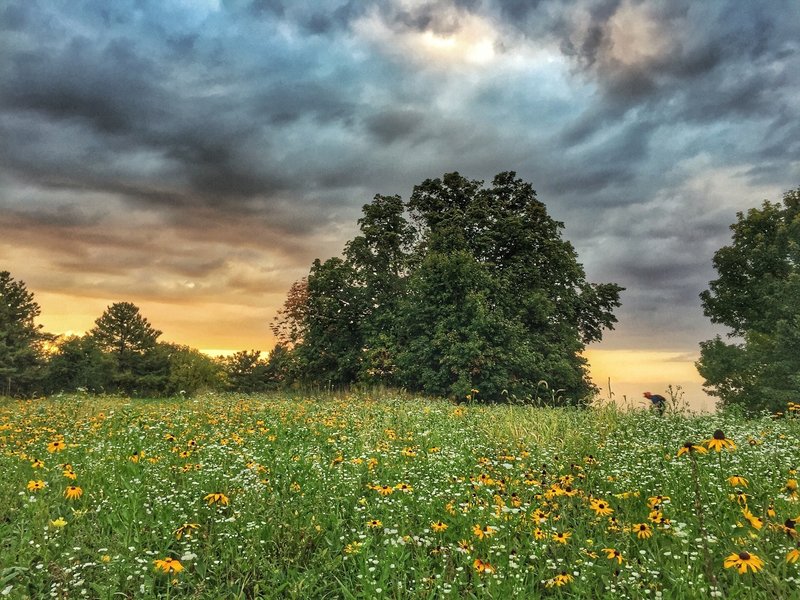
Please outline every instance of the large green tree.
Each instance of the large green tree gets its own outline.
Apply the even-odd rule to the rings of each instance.
[[[800,188],[785,193],[782,203],[764,202],[761,207],[737,213],[737,222],[730,226],[734,236],[731,244],[718,250],[713,257],[713,266],[719,275],[701,295],[704,312],[712,321],[730,328],[727,342],[720,336],[701,343],[701,357],[697,364],[698,371],[704,378],[707,391],[718,398],[723,406],[740,405],[751,411],[762,409],[784,410],[788,401],[796,401],[800,395]]]
[[[575,402],[593,391],[581,353],[587,343],[600,340],[603,329],[612,328],[621,288],[615,284],[589,284],[572,245],[561,237],[562,224],[550,218],[530,185],[509,172],[497,175],[490,186],[454,173],[416,185],[407,204],[397,196],[376,196],[359,221],[361,233],[346,245],[344,257],[315,262],[304,286],[294,287],[274,330],[293,333],[283,339],[298,359],[295,364],[309,382],[345,384],[360,381],[403,386],[428,393],[462,398],[477,388],[482,398],[532,397],[542,379],[563,390]]]
[[[35,319],[40,315],[40,307],[34,300],[34,295],[26,289],[24,282],[14,280],[9,271],[0,271],[0,394],[27,394],[35,390],[43,357],[43,343],[51,337],[42,332],[42,326],[35,323]]]
[[[109,306],[106,310],[95,322],[95,327],[90,331],[90,335],[99,347],[115,360],[115,384],[119,389],[128,393],[140,392],[142,387],[150,389],[158,385],[155,378],[159,377],[166,378],[168,370],[166,365],[155,359],[157,340],[162,332],[153,328],[147,319],[140,314],[140,309],[131,302],[118,302]]]

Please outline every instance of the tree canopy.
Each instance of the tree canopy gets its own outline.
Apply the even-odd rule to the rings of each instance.
[[[34,300],[33,294],[27,290],[24,282],[14,280],[9,271],[0,271],[0,394],[24,394],[29,392],[37,378],[37,369],[42,359],[42,344],[49,338],[35,322],[40,313],[40,307]]]
[[[751,410],[765,409],[784,410],[788,401],[796,401],[800,392],[800,188],[785,193],[782,203],[764,202],[761,207],[737,213],[737,222],[731,225],[733,243],[718,250],[713,257],[713,266],[719,275],[701,295],[704,312],[712,321],[730,328],[731,343],[726,342],[719,336],[701,343],[701,357],[697,364],[698,371],[704,378],[708,393],[718,397],[722,405],[740,405]]]
[[[416,185],[407,204],[398,196],[376,195],[359,220],[360,234],[346,244],[343,257],[315,261],[305,282],[294,285],[273,329],[292,351],[301,380],[321,385],[344,385],[359,381],[400,386],[432,394],[462,398],[478,389],[482,398],[531,397],[543,379],[563,390],[574,402],[593,391],[581,353],[587,344],[601,339],[603,329],[612,329],[622,287],[612,283],[589,284],[572,245],[561,236],[563,224],[552,219],[530,185],[509,172],[497,175],[490,185],[452,173]]]
[[[147,319],[140,314],[140,309],[131,302],[118,302],[109,306],[103,314],[95,321],[95,325],[90,334],[96,344],[113,358],[115,363],[114,386],[118,389],[131,393],[143,386],[146,388],[157,385],[153,378],[159,376],[154,372],[158,364],[153,359],[157,341],[162,332],[153,328]],[[147,373],[147,380],[142,378]]]

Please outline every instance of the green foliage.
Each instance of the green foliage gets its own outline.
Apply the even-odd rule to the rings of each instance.
[[[182,395],[193,396],[202,391],[222,389],[224,379],[222,367],[210,357],[193,348],[183,345],[159,343],[158,347],[166,354],[166,363],[168,367],[168,373],[162,389],[161,395]]]
[[[712,261],[718,276],[701,295],[704,311],[710,319],[731,329],[729,337],[736,338],[735,343],[725,343],[720,336],[701,343],[701,357],[697,364],[709,393],[718,397],[723,406],[739,404],[753,411],[762,409],[781,410],[789,400],[796,400],[800,391],[800,270],[800,188],[784,194],[783,204],[766,202],[759,209],[754,208],[745,213],[737,213],[737,222],[731,226],[733,233],[733,243],[717,251]]]
[[[245,392],[255,392],[269,389],[268,363],[261,358],[261,353],[258,349],[249,351],[240,351],[222,359],[223,368],[229,389]]]
[[[407,205],[397,196],[376,196],[371,204],[364,206],[359,235],[346,244],[344,257],[315,262],[305,284],[295,284],[273,328],[291,348],[304,381],[321,385],[346,385],[358,381],[372,384],[401,385],[414,390],[463,398],[477,388],[482,399],[499,400],[510,394],[519,398],[534,398],[539,380],[555,381],[573,403],[593,392],[581,353],[587,343],[601,340],[602,330],[612,328],[621,288],[615,284],[589,284],[572,245],[561,238],[562,224],[550,218],[531,186],[510,172],[497,175],[489,187],[453,172],[415,186]]]
[[[89,336],[71,336],[57,341],[55,350],[51,355],[46,369],[45,388],[48,393],[61,392],[87,391],[94,393],[101,393],[112,390],[115,364],[112,357],[103,352],[93,337]]]
[[[302,369],[302,377],[305,382],[329,386],[343,385],[355,381],[360,369],[363,339],[362,320],[365,313],[365,298],[364,289],[356,284],[355,271],[350,263],[338,258],[331,258],[324,262],[315,261],[308,277],[308,301],[303,342],[295,350]]]
[[[112,356],[115,362],[113,382],[117,389],[129,394],[145,394],[149,391],[159,389],[168,376],[168,364],[164,361],[165,355],[157,350],[157,340],[161,332],[153,328],[147,319],[141,315],[138,307],[129,302],[119,302],[111,305],[95,322],[95,326],[90,333],[96,344],[105,352]]]
[[[8,271],[0,271],[0,395],[24,395],[34,392],[39,379],[39,369],[43,360],[43,343],[51,338],[43,333],[40,325],[35,325],[35,319],[40,313],[40,307],[34,300],[33,294],[27,290],[24,282],[14,280]]]

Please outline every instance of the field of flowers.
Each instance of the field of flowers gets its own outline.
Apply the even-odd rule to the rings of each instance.
[[[730,415],[658,417],[644,412],[622,413],[612,407],[579,410],[463,405],[394,396],[291,399],[210,395],[190,400],[132,400],[73,396],[31,401],[0,400],[0,598],[536,598],[540,597],[625,598],[797,598],[800,566],[795,523],[800,519],[796,470],[800,459],[800,422],[792,418],[748,420]]]

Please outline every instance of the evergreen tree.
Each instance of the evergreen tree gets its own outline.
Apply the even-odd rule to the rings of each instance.
[[[138,307],[129,302],[113,303],[95,322],[95,326],[89,333],[99,347],[113,358],[115,362],[114,382],[118,389],[127,393],[140,393],[157,388],[161,380],[167,377],[168,367],[160,358],[155,357],[156,343],[162,332],[153,328],[149,321],[141,315]]]
[[[269,386],[268,379],[267,362],[262,359],[260,350],[253,350],[249,351],[240,351],[222,359],[222,363],[228,386],[230,390],[244,392],[257,392],[266,390]]]
[[[40,307],[34,300],[34,295],[26,289],[24,282],[14,280],[9,271],[0,271],[0,395],[22,395],[34,392],[40,376],[40,371],[43,361],[43,344],[52,337],[42,333],[42,326],[35,323],[35,319],[40,313]]]

